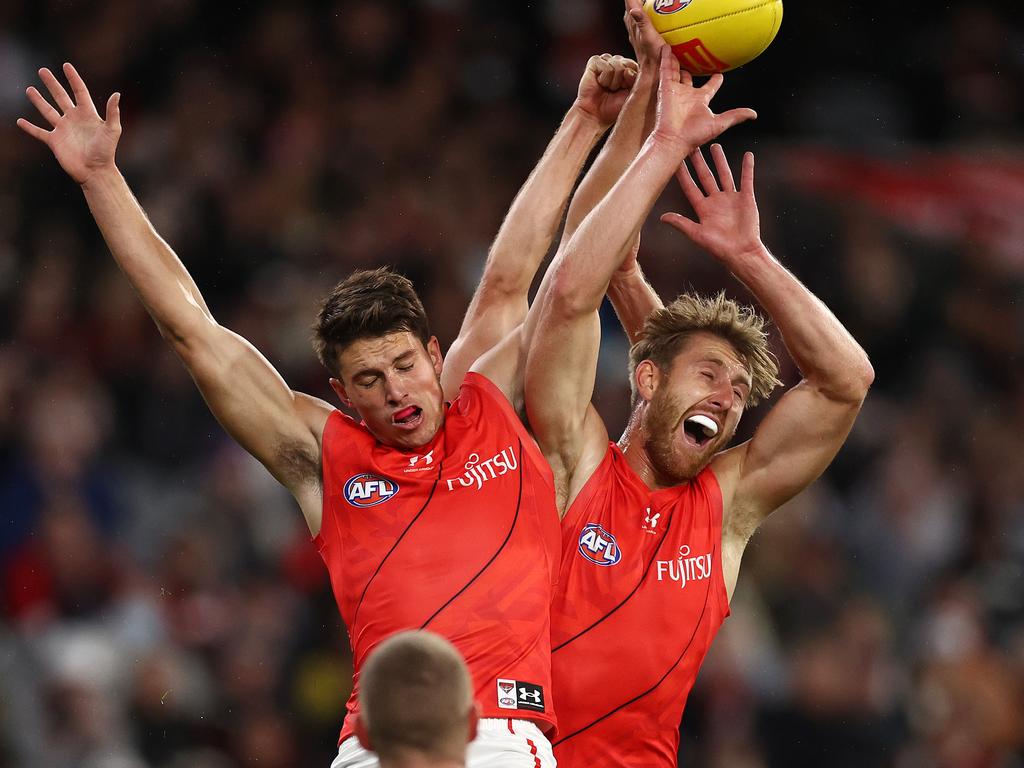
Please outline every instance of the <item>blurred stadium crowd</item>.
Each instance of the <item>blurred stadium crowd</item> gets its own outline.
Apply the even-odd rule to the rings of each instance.
[[[349,686],[350,657],[324,569],[289,496],[222,432],[109,257],[78,191],[45,150],[14,128],[16,116],[34,116],[23,93],[39,66],[75,62],[100,103],[113,89],[123,92],[120,165],[158,229],[182,256],[219,320],[261,348],[293,387],[334,400],[308,342],[318,297],[352,268],[390,263],[415,279],[443,347],[453,339],[500,219],[571,101],[588,54],[627,51],[618,1],[480,3],[457,1],[261,3],[10,0],[0,4],[0,482],[0,768],[279,768],[330,764]],[[682,765],[715,768],[854,766],[1001,768],[1024,766],[1024,151],[1024,25],[1015,2],[941,3],[920,20],[906,7],[866,12],[853,3],[789,3],[779,39],[759,61],[728,77],[716,107],[752,106],[762,117],[723,138],[727,152],[755,149],[764,240],[840,317],[870,353],[878,378],[851,440],[824,478],[773,517],[749,548],[734,606],[683,717]],[[664,297],[686,288],[743,290],[681,238],[652,223],[645,232],[640,261]],[[626,420],[625,343],[609,311],[597,402],[611,426]],[[678,190],[668,190],[658,210],[683,206]]]

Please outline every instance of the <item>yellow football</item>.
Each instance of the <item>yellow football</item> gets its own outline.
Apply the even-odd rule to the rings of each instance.
[[[644,8],[652,20],[655,28],[672,48],[682,67],[693,74],[704,75],[731,70],[749,62],[762,53],[774,39],[781,25],[783,10],[782,0],[644,0]]]

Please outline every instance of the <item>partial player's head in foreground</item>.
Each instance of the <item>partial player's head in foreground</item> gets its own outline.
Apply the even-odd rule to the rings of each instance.
[[[642,338],[630,350],[630,366],[633,407],[653,469],[668,483],[679,483],[694,477],[731,441],[745,408],[766,398],[779,383],[777,361],[769,349],[764,318],[751,307],[741,306],[721,293],[711,298],[685,294],[647,318]]]
[[[356,729],[360,741],[365,748],[376,752],[383,768],[411,765],[464,766],[467,743],[475,737],[478,717],[469,674],[462,658],[455,648],[443,638],[427,631],[409,631],[394,635],[375,649],[363,667],[360,678],[360,714]]]
[[[384,444],[407,449],[424,445],[433,438],[443,422],[443,395],[440,383],[442,357],[437,339],[431,335],[425,311],[411,281],[387,268],[355,272],[336,286],[323,302],[314,329],[316,350],[321,361],[332,375],[331,385],[343,402],[358,411],[368,429]]]

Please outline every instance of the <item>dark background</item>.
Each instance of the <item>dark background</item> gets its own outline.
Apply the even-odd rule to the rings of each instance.
[[[157,227],[185,261],[219,320],[257,344],[294,388],[332,398],[308,341],[318,297],[354,267],[391,263],[416,280],[443,347],[453,339],[501,217],[569,105],[589,54],[628,51],[618,3],[589,1],[481,3],[450,0],[363,3],[31,2],[0,2],[0,474],[0,766],[119,767],[327,766],[332,758],[351,671],[347,643],[322,566],[290,497],[221,431],[110,259],[81,197],[46,150],[14,127],[16,116],[35,117],[23,93],[38,67],[74,62],[100,102],[114,89],[123,93],[119,164]],[[715,107],[752,106],[761,117],[724,137],[729,155],[755,150],[764,240],[836,312],[870,353],[878,378],[854,433],[826,476],[772,518],[750,545],[730,617],[690,699],[683,725],[683,765],[749,768],[859,766],[998,768],[1024,765],[1024,424],[1022,277],[1024,266],[1024,22],[1017,2],[882,4],[789,1],[779,37],[759,60],[728,76]],[[645,232],[640,260],[665,298],[686,289],[744,291],[705,256],[655,222]],[[613,432],[626,418],[625,344],[609,312],[596,400]],[[686,209],[672,188],[655,210]]]

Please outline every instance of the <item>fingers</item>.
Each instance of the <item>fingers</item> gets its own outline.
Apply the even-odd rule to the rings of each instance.
[[[734,179],[723,149],[720,144],[716,143],[711,145],[711,152],[722,191],[736,192]]]
[[[685,162],[682,162],[676,172],[676,178],[685,197],[692,207],[696,208],[699,203],[705,198],[703,191],[698,187],[691,174]]]
[[[49,122],[51,126],[55,126],[62,117],[60,113],[49,103],[35,87],[31,86],[26,89],[26,94],[31,102],[37,109],[43,118]]]
[[[663,85],[676,82],[680,82],[680,68],[679,63],[669,47],[665,46],[661,52],[661,57],[659,65],[659,82]],[[689,73],[684,73],[684,78]]]
[[[710,194],[714,192],[720,191],[718,184],[707,163],[699,146],[691,153],[690,158],[701,186],[706,194]]]
[[[23,118],[19,118],[16,122],[19,128],[20,128],[29,135],[45,144],[49,145],[49,140],[50,132],[31,123]]]
[[[605,90],[616,91],[631,87],[638,73],[639,68],[635,61],[621,56],[612,56],[605,54],[599,57],[593,57],[590,62],[590,67],[593,71],[599,85]]]
[[[724,82],[724,76],[720,73],[716,73],[711,75],[707,82],[702,86],[700,90],[708,94],[708,99],[712,98],[719,90]]]
[[[39,70],[39,75],[61,112],[66,113],[74,107],[74,104],[67,92],[48,68],[43,68]]]
[[[753,153],[748,151],[744,153],[741,169],[741,191],[748,193],[752,195],[754,187],[754,157]]]
[[[63,66],[64,73],[68,80],[78,106],[86,106],[90,108],[94,108],[93,101],[84,81],[76,70],[71,64],[66,62]]]
[[[115,131],[120,132],[121,128],[119,112],[119,107],[120,93],[115,91],[108,99],[105,109],[105,114],[104,119]]]

